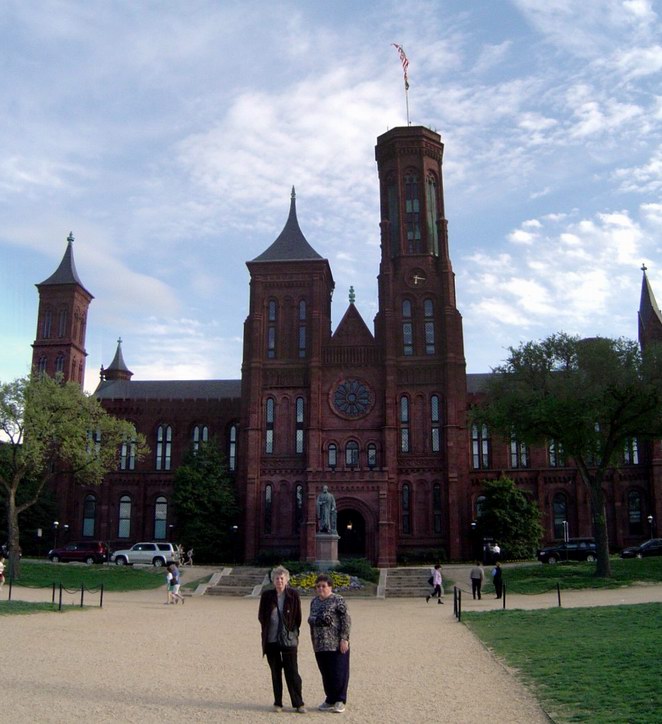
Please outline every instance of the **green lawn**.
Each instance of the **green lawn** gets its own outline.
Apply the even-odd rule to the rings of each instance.
[[[558,581],[563,589],[614,588],[641,583],[662,583],[662,556],[642,559],[629,559],[611,558],[612,574],[610,579],[595,578],[596,563],[564,563],[552,565],[534,564],[503,568],[503,580],[509,593],[540,593],[554,589]],[[491,566],[486,566],[486,592],[494,591],[491,585]]]
[[[59,612],[57,603],[54,604],[49,602],[40,603],[34,602],[12,601],[2,600],[0,603],[0,616],[7,615],[16,615],[37,613],[46,612]],[[63,605],[61,612],[69,611],[74,609],[83,610],[79,606],[71,605]]]
[[[15,581],[15,586],[44,587],[62,583],[66,588],[79,589],[82,583],[87,589],[98,588],[102,583],[105,591],[125,591],[156,588],[165,585],[165,569],[137,568],[129,566],[69,564],[56,564],[45,562],[21,561],[21,577]],[[9,587],[6,581],[5,590]]]
[[[553,719],[558,722],[574,722],[648,724],[662,721],[662,688],[660,684],[660,652],[662,648],[662,604],[652,603],[628,606],[522,611],[464,612],[462,620],[479,638],[511,667],[515,668],[533,688],[539,700]]]

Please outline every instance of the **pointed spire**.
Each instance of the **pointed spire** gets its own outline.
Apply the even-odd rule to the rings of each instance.
[[[89,294],[82,283],[78,275],[74,261],[73,250],[74,237],[72,231],[67,238],[68,244],[60,264],[54,273],[44,281],[37,285],[37,287],[48,285],[78,284],[81,287]]]
[[[642,285],[641,290],[640,305],[638,314],[639,342],[642,348],[650,341],[662,342],[662,314],[658,306],[651,286],[646,273],[647,269],[646,265],[642,264],[641,268],[642,274]]]
[[[130,380],[133,375],[124,362],[122,351],[122,340],[120,336],[117,341],[117,347],[115,355],[110,365],[103,370],[104,380]]]
[[[296,211],[296,193],[293,185],[291,195],[290,212],[286,223],[278,238],[262,253],[252,261],[285,261],[319,259],[323,259],[312,247],[303,235],[298,222]]]

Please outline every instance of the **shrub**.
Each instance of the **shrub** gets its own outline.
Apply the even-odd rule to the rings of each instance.
[[[367,559],[364,558],[342,559],[335,570],[374,583],[379,580],[379,570],[373,567]]]

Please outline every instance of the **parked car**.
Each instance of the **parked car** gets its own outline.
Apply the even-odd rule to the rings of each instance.
[[[143,542],[134,544],[131,548],[114,551],[111,556],[111,561],[118,565],[132,565],[138,563],[147,564],[151,564],[157,567],[165,566],[168,561],[179,561],[179,554],[177,549],[172,543],[156,542]]]
[[[106,543],[99,541],[82,541],[70,543],[64,546],[54,548],[49,551],[48,557],[53,563],[75,561],[84,562],[88,564],[98,563],[102,563],[108,560],[109,549]]]
[[[563,561],[584,561],[593,562],[597,560],[596,546],[593,538],[578,538],[543,548],[538,551],[538,559],[544,563],[554,564]]]
[[[662,538],[653,538],[639,545],[625,548],[621,553],[621,558],[641,558],[651,556],[662,556]]]

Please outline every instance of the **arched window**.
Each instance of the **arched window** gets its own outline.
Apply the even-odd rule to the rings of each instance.
[[[376,468],[377,464],[377,448],[374,442],[367,445],[367,464],[370,469]]]
[[[510,458],[511,468],[527,468],[529,465],[529,455],[528,446],[513,433],[511,436],[510,447]]]
[[[337,466],[337,445],[334,443],[330,443],[328,446],[328,466],[333,469]]]
[[[172,426],[163,424],[158,426],[157,430],[156,461],[156,470],[162,470],[167,471],[171,469],[172,439]]]
[[[131,499],[128,495],[124,495],[119,499],[118,520],[118,538],[127,539],[131,537],[131,523],[132,503]]]
[[[390,253],[392,257],[397,256],[400,250],[399,245],[400,240],[399,199],[397,183],[395,178],[392,174],[387,180],[387,195],[388,215],[390,238]]]
[[[409,400],[404,394],[400,399],[400,452],[407,453],[410,451],[410,431],[409,424],[410,420],[409,409]]]
[[[208,442],[208,435],[209,437],[208,428],[206,425],[197,425],[193,427],[192,438],[192,448],[194,452],[197,452],[199,448],[201,443],[205,443]]]
[[[228,466],[230,471],[235,471],[237,464],[237,436],[238,428],[236,424],[230,425],[229,434]]]
[[[628,526],[629,534],[638,536],[643,534],[642,496],[640,491],[636,490],[630,490],[628,493],[627,504],[628,502]]]
[[[38,372],[41,376],[47,373],[47,357],[42,355],[39,359],[38,366]]]
[[[264,501],[264,532],[269,535],[272,531],[272,485],[268,484],[265,488]]]
[[[346,467],[353,468],[357,467],[359,463],[359,444],[355,441],[350,441],[346,444],[345,453],[345,463]]]
[[[410,300],[405,299],[402,303],[402,321],[403,351],[403,355],[410,356],[414,354],[413,335],[412,306]]]
[[[61,338],[65,337],[67,330],[68,312],[66,306],[60,310],[58,317],[58,337]]]
[[[83,522],[82,537],[95,537],[96,517],[96,505],[97,501],[96,496],[92,494],[89,494],[85,496],[83,504]]]
[[[422,253],[420,222],[420,194],[418,176],[414,173],[410,173],[405,176],[405,222],[407,245],[407,253]]]
[[[268,321],[267,330],[267,356],[270,360],[276,357],[276,339],[277,317],[277,303],[274,299],[268,301],[268,312],[267,317]]]
[[[101,431],[98,427],[96,430],[88,430],[87,435],[87,445],[86,447],[88,455],[94,455],[98,457],[100,452],[101,440]]]
[[[274,434],[275,412],[275,404],[273,398],[267,398],[265,405],[265,454],[273,454],[274,450]]]
[[[154,512],[154,536],[156,540],[167,540],[167,526],[168,506],[167,499],[163,496],[156,497]]]
[[[565,455],[562,444],[556,440],[553,439],[548,441],[548,458],[550,467],[565,467]]]
[[[567,496],[563,492],[558,492],[554,495],[552,505],[553,511],[553,533],[555,539],[564,539],[564,522],[567,522],[568,516],[568,509]]]
[[[436,534],[441,534],[442,530],[442,505],[441,486],[439,483],[435,483],[433,487],[433,532]]]
[[[434,256],[439,256],[438,221],[437,194],[437,180],[431,173],[426,180],[426,196],[427,218],[428,249]]]
[[[427,298],[424,302],[424,319],[425,349],[426,355],[435,355],[435,334],[434,311],[433,301]]]
[[[65,357],[63,353],[59,353],[56,358],[55,363],[55,373],[58,374],[58,373],[63,374],[64,372]]]
[[[438,395],[432,395],[430,399],[430,411],[431,433],[431,448],[432,452],[440,452],[441,448],[440,406],[440,399]]]
[[[480,495],[476,498],[475,509],[476,519],[481,518],[484,513],[484,509],[486,498],[484,495]]]
[[[120,451],[120,470],[135,470],[136,450],[136,438],[134,434],[130,439],[127,439],[122,443]]]
[[[301,484],[297,484],[295,488],[294,513],[294,533],[296,534],[300,533],[304,515],[304,498],[303,487]]]
[[[46,308],[43,318],[42,333],[42,337],[46,339],[51,338],[52,320],[52,312],[50,308]]]
[[[472,437],[472,465],[473,469],[486,469],[490,467],[490,441],[488,428],[485,424],[481,426],[474,424],[471,429]]]
[[[625,465],[639,465],[638,439],[635,437],[626,439],[624,447],[624,454],[623,459]]]
[[[411,493],[409,484],[405,483],[402,488],[401,495],[401,508],[402,530],[403,534],[411,534]]]
[[[298,354],[299,358],[306,358],[306,349],[307,341],[306,337],[307,325],[307,308],[305,300],[301,300],[299,303],[298,318],[299,316],[298,339]]]
[[[304,397],[297,397],[295,405],[296,424],[295,435],[295,450],[296,454],[304,454]]]

